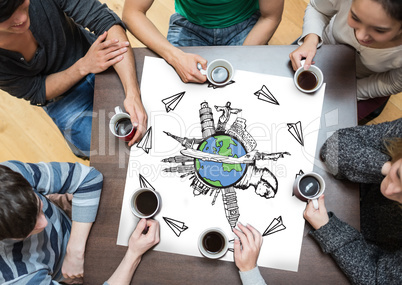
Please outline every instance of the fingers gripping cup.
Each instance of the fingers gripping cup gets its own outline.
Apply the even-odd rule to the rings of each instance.
[[[202,255],[208,258],[213,259],[219,259],[225,255],[229,248],[229,241],[227,237],[223,231],[219,228],[213,227],[214,228],[209,228],[203,231],[200,235],[198,241],[198,248]]]
[[[123,112],[119,106],[115,107],[115,114],[111,119],[109,124],[109,128],[113,135],[124,141],[129,141],[133,138],[135,133],[135,129],[132,124],[131,122],[130,115],[127,113]]]
[[[216,86],[223,86],[227,84],[232,80],[234,73],[234,69],[230,62],[226,60],[222,59],[217,59],[209,63],[206,70],[201,69],[201,65],[199,63],[197,66],[200,71],[203,75],[206,75],[209,82]]]
[[[319,174],[312,172],[310,172],[297,177],[294,183],[293,188],[293,192],[300,200],[305,201],[311,200],[315,209],[318,209],[318,198],[324,193],[325,189],[325,182],[323,178]]]
[[[322,71],[316,66],[312,64],[308,70],[304,70],[303,63],[305,62],[302,62],[302,66],[295,72],[294,77],[294,82],[297,88],[301,91],[305,93],[312,93],[318,90],[321,86],[323,84],[324,78]]]
[[[139,218],[150,218],[156,215],[160,208],[161,204],[161,199],[159,194],[154,190],[150,188],[142,188],[135,190],[131,198],[130,203],[132,213]]]

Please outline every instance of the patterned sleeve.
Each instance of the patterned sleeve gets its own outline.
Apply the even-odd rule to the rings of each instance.
[[[367,243],[361,233],[349,225],[338,219],[332,212],[328,212],[330,219],[328,223],[317,230],[309,232],[315,238],[322,248],[323,252],[328,253],[334,258],[336,262],[353,284],[402,284],[402,253],[400,250],[395,252],[387,252],[383,251],[375,245]]]
[[[367,125],[341,129],[335,132],[324,144],[321,149],[320,156],[325,163],[327,170],[339,179],[347,179],[354,182],[363,183],[380,183],[383,178],[381,171],[382,166],[391,158],[385,152],[384,139],[398,138],[402,138],[402,118],[391,122],[387,122],[375,125]]]
[[[56,162],[46,163],[24,163],[17,161],[9,161],[2,164],[17,172],[21,173],[37,192],[44,195],[55,193],[63,194],[68,193],[73,194],[72,207],[72,220],[79,222],[94,222],[98,208],[103,181],[103,177],[101,173],[92,167],[88,167],[79,163],[60,163]]]

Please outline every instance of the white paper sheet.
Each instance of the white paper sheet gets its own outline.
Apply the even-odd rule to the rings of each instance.
[[[197,245],[198,237],[203,230],[209,227],[221,227],[231,239],[235,238],[225,211],[223,187],[216,197],[213,188],[206,194],[195,195],[191,182],[203,180],[196,175],[180,176],[186,173],[163,172],[165,168],[181,166],[180,163],[161,162],[166,158],[180,156],[184,146],[166,133],[182,138],[203,139],[199,113],[202,102],[207,103],[212,112],[215,128],[224,111],[216,110],[215,105],[222,107],[229,103],[234,110],[224,128],[228,130],[238,118],[245,120],[245,129],[257,144],[254,150],[266,154],[281,152],[289,152],[276,161],[270,160],[259,160],[254,164],[248,164],[246,171],[266,168],[276,177],[278,185],[277,192],[274,198],[267,198],[257,195],[252,185],[246,189],[234,188],[239,214],[238,222],[251,224],[262,233],[266,232],[258,262],[259,266],[293,271],[297,271],[299,261],[304,225],[303,212],[305,204],[292,195],[292,183],[301,169],[304,173],[312,171],[321,113],[325,84],[315,94],[305,94],[298,91],[293,82],[293,78],[289,78],[236,70],[233,83],[222,88],[211,88],[206,84],[184,84],[171,66],[161,59],[146,56],[144,66],[141,87],[142,100],[148,115],[148,126],[151,130],[146,142],[138,145],[149,145],[146,149],[134,146],[131,149],[121,215],[117,244],[127,246],[129,237],[138,221],[131,212],[129,202],[130,196],[140,185],[140,178],[144,179],[160,193],[162,200],[162,209],[155,217],[161,224],[161,240],[154,250],[201,257]],[[221,260],[233,261],[233,253],[229,251]],[[194,168],[194,163],[187,162],[188,168]],[[265,171],[263,177],[274,183],[268,177]],[[233,187],[245,180],[244,176]]]

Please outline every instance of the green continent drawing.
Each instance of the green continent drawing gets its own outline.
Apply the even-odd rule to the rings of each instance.
[[[199,177],[207,184],[213,187],[222,188],[228,187],[239,181],[242,177],[246,169],[246,164],[234,164],[222,163],[211,161],[206,161],[199,159],[195,159],[195,166]],[[224,134],[225,135],[218,135],[209,137],[199,145],[198,150],[207,153],[215,154],[228,157],[241,157],[246,154],[244,147],[235,139],[228,135]]]

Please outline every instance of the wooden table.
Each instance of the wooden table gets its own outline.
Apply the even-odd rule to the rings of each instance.
[[[85,264],[85,284],[101,284],[115,271],[127,248],[116,244],[129,155],[129,149],[124,142],[119,141],[110,134],[108,123],[115,106],[123,106],[124,94],[122,86],[117,75],[112,68],[96,76],[90,164],[104,174],[104,184],[97,219],[93,226],[87,245]],[[321,68],[325,77],[326,87],[317,149],[317,153],[327,137],[337,129],[356,125],[356,98],[355,55],[353,50],[345,46],[336,45],[332,46],[322,46],[315,57],[316,65]],[[149,251],[143,258],[135,274],[132,284],[241,284],[235,263],[154,251]],[[254,46],[250,47],[193,47],[183,48],[184,51],[198,54],[210,61],[217,58],[224,58],[230,61],[236,69],[289,77],[293,76],[288,54],[297,46]],[[298,272],[294,272],[265,268],[259,268],[268,284],[348,284],[347,280],[330,256],[323,253],[318,245],[307,233],[311,228],[307,223],[304,232]],[[327,208],[336,213],[338,217],[355,227],[360,229],[359,206],[359,192],[356,184],[336,180],[324,170],[323,164],[317,159],[314,168],[316,172],[322,174],[327,184],[327,192],[331,191],[326,200]],[[138,81],[142,76],[144,56],[158,56],[146,48],[134,48]]]

